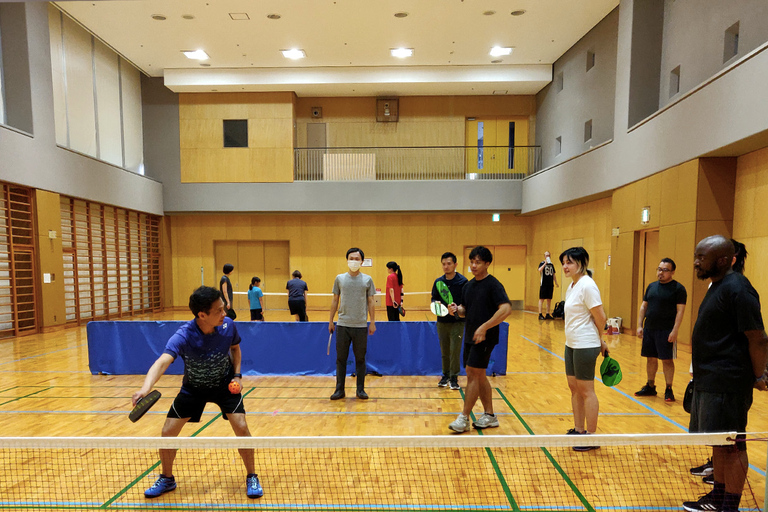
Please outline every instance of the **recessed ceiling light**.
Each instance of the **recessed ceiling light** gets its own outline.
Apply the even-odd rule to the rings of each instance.
[[[195,16],[190,14],[186,14],[182,15],[182,18],[186,20],[191,20],[195,19]]]
[[[490,56],[496,57],[510,55],[514,49],[511,47],[505,47],[493,46],[489,52]]]
[[[493,10],[489,10],[484,12],[483,11],[483,15],[487,16],[491,16],[497,13]]]
[[[154,14],[150,17],[154,20],[160,21],[164,21],[167,19],[166,16],[159,14]]]
[[[394,17],[399,18],[404,18],[408,16],[410,14],[407,12],[396,12],[394,15]]]
[[[279,51],[284,55],[284,57],[294,60],[301,59],[306,57],[306,52],[302,49],[283,49]]]
[[[526,13],[526,10],[522,9],[518,10],[516,10],[511,12],[510,14],[513,16],[521,16]]]
[[[209,59],[208,54],[203,50],[198,50],[190,51],[192,50],[182,51],[182,52],[187,58],[197,60],[205,60]]]
[[[413,56],[414,52],[413,48],[392,48],[390,50],[391,56],[399,58],[405,58]]]
[[[268,13],[267,18],[273,20],[277,20],[281,19],[281,15],[274,13],[273,14],[269,14]]]
[[[248,20],[250,19],[248,14],[246,13],[229,13],[230,18],[233,20]]]

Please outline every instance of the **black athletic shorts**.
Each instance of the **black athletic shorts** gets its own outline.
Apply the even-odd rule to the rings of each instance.
[[[540,287],[539,295],[539,299],[546,299],[551,300],[553,297],[553,293],[554,287]]]
[[[251,317],[251,321],[257,321],[263,320],[263,309],[259,308],[261,309],[251,309],[250,311]]]
[[[689,428],[690,433],[708,432],[712,433],[725,432],[746,432],[748,412],[751,407],[753,399],[753,390],[751,389],[744,393],[715,393],[696,390],[694,380],[694,390],[691,408]],[[746,449],[746,444],[737,442],[736,447],[742,451]]]
[[[290,314],[299,316],[299,321],[307,321],[306,302],[302,299],[298,300],[289,300],[288,303]]]
[[[643,335],[641,353],[641,357],[646,357],[657,358],[663,360],[669,360],[676,359],[676,343],[669,343],[668,338],[672,330],[647,329],[643,329]]]
[[[219,406],[225,420],[227,414],[234,413],[245,413],[242,394],[232,394],[227,387],[222,390],[216,390],[209,392],[198,392],[192,393],[184,391],[179,392],[171,406],[167,415],[168,418],[190,418],[189,422],[199,422],[203,412],[207,403],[212,402]]]
[[[489,364],[492,352],[497,343],[491,343],[486,340],[477,344],[471,343],[464,343],[463,360],[463,366],[467,367],[487,369]]]

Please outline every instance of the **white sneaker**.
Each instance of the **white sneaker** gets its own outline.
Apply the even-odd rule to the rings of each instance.
[[[484,413],[471,425],[477,429],[482,429],[495,427],[499,427],[499,423],[498,419],[494,414],[493,416],[486,413]]]
[[[464,414],[459,414],[456,420],[455,420],[449,424],[449,429],[454,431],[460,433],[466,432],[471,430],[469,419],[468,417],[463,415]]]

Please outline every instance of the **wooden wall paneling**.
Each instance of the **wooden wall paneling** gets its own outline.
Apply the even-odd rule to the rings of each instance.
[[[699,174],[697,198],[697,219],[706,221],[708,220],[733,219],[736,173],[736,158],[701,158],[699,162]]]
[[[236,262],[232,263],[236,266],[237,280],[237,291],[248,292],[252,277],[257,276],[262,279],[261,285],[263,292],[267,284],[265,270],[265,260],[264,241],[246,240],[241,239],[236,242],[237,257]],[[244,315],[243,321],[249,319],[250,304],[247,296],[243,295],[236,295],[234,301],[238,314]],[[262,308],[266,309],[271,301],[270,297],[261,297]]]
[[[40,277],[45,273],[51,274],[52,278],[50,283],[44,283],[39,279],[41,289],[39,309],[41,326],[45,328],[64,324],[66,320],[66,315],[64,281],[64,266],[62,242],[61,199],[60,194],[39,190],[34,190],[35,206],[38,265]],[[57,233],[56,238],[48,238],[49,230]]]
[[[263,280],[267,283],[264,288],[264,292],[273,292],[286,293],[285,287],[292,271],[289,266],[290,252],[290,241],[264,241],[264,263],[265,267]],[[288,309],[287,297],[282,296],[269,298],[270,307],[278,309]]]
[[[524,301],[525,296],[526,254],[526,246],[496,245],[494,254],[495,272],[495,277],[500,280],[505,287],[508,296],[511,301]]]

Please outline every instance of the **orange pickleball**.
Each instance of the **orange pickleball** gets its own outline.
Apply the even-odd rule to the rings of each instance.
[[[230,382],[228,387],[230,392],[233,394],[237,394],[241,392],[241,387],[239,383],[238,382],[234,380]]]

